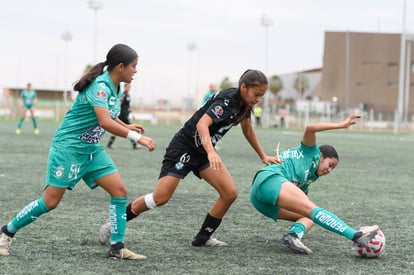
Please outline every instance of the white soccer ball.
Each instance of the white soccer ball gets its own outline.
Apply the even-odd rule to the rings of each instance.
[[[379,228],[375,237],[369,241],[366,247],[358,247],[355,243],[354,246],[356,251],[358,255],[359,256],[365,258],[376,258],[382,256],[385,250],[386,242],[386,241],[384,233],[383,233]],[[358,230],[364,232],[366,229],[366,227],[362,227]]]

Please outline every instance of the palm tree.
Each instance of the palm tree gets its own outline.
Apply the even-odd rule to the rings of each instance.
[[[283,82],[281,78],[277,75],[272,75],[269,80],[269,89],[271,93],[275,96],[283,89]],[[272,118],[274,118],[276,111],[277,105],[276,107],[276,102],[277,101],[273,100],[271,105],[272,105],[271,111],[271,116],[269,119],[272,124]],[[267,105],[266,108],[268,107]]]
[[[221,81],[220,86],[220,90],[224,90],[232,87],[232,85],[229,78],[230,77],[226,77]]]
[[[283,88],[283,83],[281,78],[277,75],[274,75],[270,77],[269,86],[269,90],[270,90],[272,94],[276,96]]]
[[[309,89],[310,87],[309,81],[307,77],[304,73],[299,72],[296,76],[295,80],[294,81],[294,89],[300,94],[301,98],[303,98],[305,91]]]

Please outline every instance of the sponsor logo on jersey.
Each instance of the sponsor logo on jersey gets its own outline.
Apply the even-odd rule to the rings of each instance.
[[[106,92],[103,90],[99,90],[96,95],[96,99],[99,100],[105,100],[107,95],[106,96]]]

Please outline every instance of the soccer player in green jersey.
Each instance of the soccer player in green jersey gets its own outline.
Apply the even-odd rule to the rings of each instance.
[[[119,93],[120,82],[130,83],[137,70],[138,55],[131,47],[121,44],[117,44],[111,48],[106,57],[106,61],[97,64],[76,83],[74,88],[79,93],[71,109],[67,112],[52,141],[49,152],[44,195],[26,206],[6,225],[1,228],[0,241],[0,255],[5,256],[9,255],[11,243],[16,232],[34,221],[40,216],[56,208],[64,195],[66,189],[72,190],[81,179],[92,189],[99,186],[110,194],[109,219],[111,226],[111,246],[106,256],[113,258],[138,260],[147,258],[126,249],[124,243],[124,237],[126,225],[126,215],[127,189],[122,181],[114,163],[100,142],[106,130],[120,137],[125,137],[146,146],[151,152],[157,147],[154,140],[141,134],[145,131],[142,126],[135,124],[126,124],[117,118],[120,112]]]
[[[301,143],[298,147],[287,150],[278,154],[284,163],[276,165],[272,164],[259,170],[254,177],[251,189],[250,198],[253,205],[259,212],[275,221],[280,219],[294,222],[287,234],[283,236],[281,242],[294,253],[309,254],[313,252],[301,242],[302,237],[315,223],[326,229],[355,242],[358,246],[365,247],[369,240],[375,236],[379,226],[372,226],[365,232],[360,232],[350,227],[336,215],[314,204],[307,196],[309,185],[320,177],[328,174],[337,166],[339,158],[335,149],[329,145],[316,146],[316,133],[322,131],[347,128],[356,123],[355,119],[360,118],[360,115],[353,114],[340,123],[318,123],[307,125]]]
[[[21,116],[18,123],[16,131],[16,135],[21,133],[21,128],[24,121],[25,120],[27,111],[31,112],[30,113],[34,129],[34,133],[37,135],[39,134],[39,130],[37,126],[37,119],[36,121],[34,106],[37,102],[37,94],[35,90],[32,87],[31,83],[28,83],[26,89],[22,90],[20,99],[19,99],[21,107]]]

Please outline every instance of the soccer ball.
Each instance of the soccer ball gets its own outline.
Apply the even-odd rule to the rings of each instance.
[[[379,257],[384,253],[386,241],[384,233],[383,233],[379,228],[375,237],[369,241],[366,247],[359,247],[355,244],[354,243],[354,247],[358,255],[359,256],[365,258],[375,258]],[[366,231],[366,227],[362,227],[358,230],[364,232],[365,229]]]

